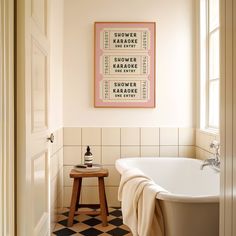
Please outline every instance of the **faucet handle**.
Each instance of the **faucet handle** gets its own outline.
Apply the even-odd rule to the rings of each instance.
[[[216,140],[213,140],[210,144],[210,148],[214,148],[217,152],[218,151],[220,147],[220,143]]]
[[[220,150],[219,152],[220,148],[220,143],[218,141],[214,140],[210,145],[211,148],[214,148],[215,152],[214,157],[216,161],[217,164],[218,162],[217,166],[220,162]]]

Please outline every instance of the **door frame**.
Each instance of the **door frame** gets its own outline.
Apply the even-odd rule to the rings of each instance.
[[[236,26],[236,7],[235,0],[220,0],[220,17],[221,31],[220,35],[221,73],[221,82],[220,87],[221,97],[220,101],[221,119],[220,128],[221,156],[221,184],[220,207],[220,236],[231,236],[236,235],[236,227],[235,223],[236,219],[236,191],[233,189],[236,189],[236,34],[235,30]]]
[[[14,159],[14,0],[0,0],[0,71],[0,91],[1,95],[0,100],[0,115],[1,119],[0,134],[0,174],[1,172],[0,181],[0,209],[3,211],[0,215],[0,235],[13,236],[15,235],[15,182],[14,180],[15,176]]]

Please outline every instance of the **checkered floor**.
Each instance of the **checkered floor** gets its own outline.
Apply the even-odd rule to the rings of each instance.
[[[59,216],[59,218],[52,235],[63,236],[67,236],[71,235],[76,236],[98,236],[96,235],[105,236],[105,235],[109,236],[113,235],[114,236],[133,236],[130,232],[128,227],[123,224],[122,215],[121,210],[118,208],[109,208],[108,225],[107,227],[102,227],[101,223],[101,219],[100,216],[93,216],[85,215],[81,214],[74,217],[74,223],[72,227],[67,227],[67,220],[69,212],[69,209],[65,209]]]

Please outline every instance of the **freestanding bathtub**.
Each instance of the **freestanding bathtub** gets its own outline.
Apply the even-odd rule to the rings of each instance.
[[[159,158],[161,157],[145,158],[123,158],[116,161],[116,168],[121,175],[126,170],[132,168],[137,168],[143,172],[147,176],[152,178],[156,184],[167,190],[157,194],[157,198],[160,204],[164,219],[165,231],[165,236],[219,236],[219,194],[220,182],[219,173],[207,166],[202,169],[201,170],[202,160],[178,157],[169,157]]]

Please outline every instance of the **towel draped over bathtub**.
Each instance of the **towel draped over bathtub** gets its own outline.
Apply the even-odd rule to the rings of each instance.
[[[121,203],[123,218],[123,222],[131,229],[133,236],[164,236],[164,223],[162,214],[160,206],[158,201],[156,198],[157,193],[161,191],[165,191],[164,189],[157,185],[149,178],[143,174],[144,173],[134,167],[133,169],[129,169],[122,173],[122,175],[118,193],[118,198]]]

